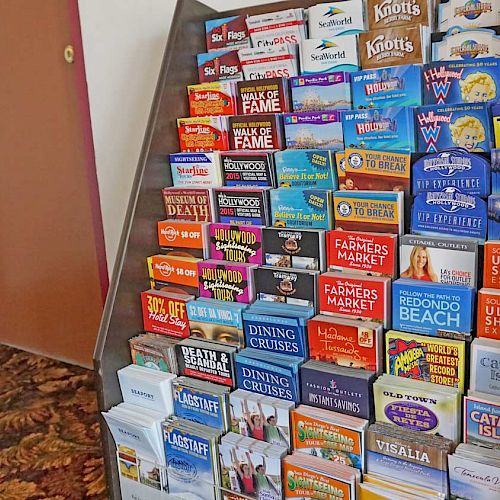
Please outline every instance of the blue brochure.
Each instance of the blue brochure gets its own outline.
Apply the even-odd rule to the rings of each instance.
[[[412,108],[404,107],[386,107],[388,108],[369,109],[343,112],[342,123],[345,148],[358,148],[372,150],[406,150],[415,151],[415,138]]]
[[[415,108],[415,125],[417,145],[416,152],[434,152],[453,147],[461,147],[470,152],[485,152],[490,151],[490,135],[491,123],[488,103],[476,103],[468,104],[462,103],[451,105],[435,105],[423,106]]]
[[[306,326],[308,320],[315,315],[314,308],[312,307],[281,302],[272,302],[265,300],[257,300],[252,304],[251,304],[246,312],[250,313],[284,317],[287,318],[296,318],[300,326]]]
[[[278,187],[309,188],[329,189],[336,190],[338,186],[335,162],[332,152],[327,150],[289,150],[279,151],[274,154],[276,174],[276,178]]]
[[[305,358],[307,354],[306,349],[307,340],[304,326],[300,326],[297,318],[287,318],[276,316],[260,314],[254,314],[246,312],[243,315],[245,342],[245,346],[265,351],[284,354],[288,354]]]
[[[175,427],[166,421],[163,425],[164,448],[167,461],[167,471],[169,487],[169,493],[173,495],[181,494],[188,495],[205,500],[213,500],[217,497],[214,488],[218,464],[214,460],[213,443],[208,439]]]
[[[412,169],[412,194],[417,194],[429,191],[440,191],[448,187],[458,188],[462,193],[486,198],[490,193],[491,188],[490,175],[490,164],[488,160],[479,155],[471,153],[461,148],[453,148],[437,153],[432,153],[424,156],[414,163]]]
[[[173,388],[174,406],[174,415],[179,418],[216,428],[222,431],[226,431],[226,424],[224,420],[224,414],[221,408],[221,402],[219,396],[201,390],[174,384]]]
[[[207,298],[206,300],[202,299],[198,299],[187,303],[186,307],[189,321],[196,321],[234,327],[238,329],[242,329],[242,310],[246,308],[246,304],[240,304],[244,307],[239,308],[235,308],[232,303],[225,302]]]
[[[481,242],[485,242],[487,227],[487,207],[486,202],[477,196],[466,194],[453,187],[449,187],[442,190],[422,193],[415,197],[412,210],[411,225],[411,233],[418,235],[452,236],[473,238]]]
[[[422,281],[411,279],[400,279],[393,282],[392,293],[392,325],[394,330],[437,336],[439,330],[467,333],[472,332],[475,293],[473,288],[460,285],[446,285],[429,281]]]
[[[338,109],[351,109],[351,96],[350,73],[344,72],[334,72],[322,74],[304,75],[298,77],[290,78],[290,84],[293,108],[294,112],[308,112],[306,111],[323,112]]]
[[[261,351],[257,351],[261,360],[247,356],[249,349],[244,349],[235,356],[236,361],[237,383],[237,388],[247,390],[256,393],[298,403],[300,399],[298,372],[298,364],[302,361],[301,358],[296,358],[296,367],[287,363],[274,362],[271,354],[264,355]],[[293,359],[295,356],[285,356]]]
[[[314,361],[308,361],[301,368],[301,381],[302,403],[307,405],[321,408],[352,416],[373,420],[373,384],[375,377],[375,372],[346,367],[342,367],[329,363]]]
[[[281,188],[270,191],[270,200],[272,223],[273,227],[280,227],[322,229],[331,229],[333,220],[332,216],[331,191],[322,189],[292,189]]]
[[[488,240],[496,240],[500,239],[500,194],[495,194],[488,197]]]
[[[449,104],[494,101],[500,99],[500,66],[498,58],[485,58],[479,59],[471,58],[466,60],[448,61],[437,61],[424,65],[423,80],[424,104]]]
[[[353,105],[353,109],[380,108],[386,107],[409,106],[420,106],[423,104],[422,99],[422,68],[418,65],[402,65],[385,68],[372,69],[351,73],[351,81]]]
[[[491,150],[491,190],[492,194],[496,194],[500,193],[500,148],[496,148]],[[499,118],[499,126],[500,124],[500,116]]]

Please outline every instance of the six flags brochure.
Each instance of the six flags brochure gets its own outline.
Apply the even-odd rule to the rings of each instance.
[[[500,451],[500,179],[497,173],[500,142],[500,10],[492,0],[441,0],[436,7],[428,0],[346,0],[247,16],[243,14],[205,21],[206,51],[196,56],[198,80],[186,86],[186,115],[177,118],[178,147],[160,160],[170,186],[161,190],[165,216],[151,224],[160,252],[146,257],[150,289],[140,293],[141,324],[129,342],[132,364],[116,371],[123,401],[102,414],[115,441],[121,494],[125,500],[159,500],[168,494],[187,500],[389,500],[499,497]]]

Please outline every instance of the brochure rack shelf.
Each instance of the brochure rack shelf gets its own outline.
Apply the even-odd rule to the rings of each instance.
[[[179,148],[175,118],[189,115],[186,93],[186,85],[198,82],[195,54],[205,52],[204,20],[243,13],[243,9],[220,13],[195,0],[178,0],[166,49],[164,55],[141,152],[133,184],[114,269],[102,320],[94,357],[94,362],[98,380],[98,402],[100,411],[106,411],[122,400],[116,371],[130,363],[128,340],[142,330],[142,317],[139,293],[148,288],[146,257],[158,252],[155,221],[165,219],[161,188],[172,185],[166,158],[168,154],[177,152]],[[116,462],[116,447],[105,423],[101,419],[101,430],[110,499],[120,499],[120,490]],[[292,0],[273,4],[261,5],[244,9],[244,13],[255,14],[290,8],[308,7],[318,0]]]

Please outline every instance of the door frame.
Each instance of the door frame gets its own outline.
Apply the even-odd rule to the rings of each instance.
[[[71,42],[74,50],[74,66],[75,86],[77,93],[80,122],[83,137],[86,172],[92,217],[96,255],[100,282],[102,302],[104,306],[109,286],[109,279],[106,255],[104,233],[99,189],[96,166],[94,145],[91,120],[88,89],[86,77],[85,65],[78,0],[67,0],[67,5],[70,21]]]

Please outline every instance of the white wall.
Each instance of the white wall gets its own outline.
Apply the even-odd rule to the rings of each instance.
[[[109,273],[112,273],[131,187],[140,152],[146,124],[175,6],[175,0],[79,0],[79,5],[92,125]],[[220,11],[235,8],[272,2],[277,0],[205,0],[206,4]]]

